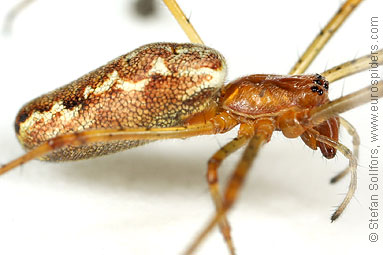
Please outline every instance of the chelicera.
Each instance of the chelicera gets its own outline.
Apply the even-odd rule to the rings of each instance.
[[[313,150],[320,149],[325,158],[333,158],[338,150],[349,159],[349,167],[333,178],[333,183],[351,172],[351,181],[347,195],[330,219],[336,220],[352,198],[356,187],[356,157],[338,141],[340,123],[354,136],[354,153],[358,151],[357,135],[352,125],[337,115],[368,101],[369,89],[364,89],[333,101],[328,98],[329,83],[348,75],[367,69],[371,56],[366,56],[330,69],[321,74],[301,75],[316,55],[311,52],[319,52],[327,40],[314,44],[298,62],[289,75],[275,75],[259,74],[246,76],[224,85],[226,74],[226,61],[219,52],[204,45],[174,1],[165,1],[193,42],[185,44],[167,43],[148,44],[120,57],[67,85],[33,100],[22,108],[16,118],[15,128],[19,140],[28,153],[0,167],[0,174],[33,159],[56,161],[84,159],[103,155],[138,146],[152,140],[188,137],[224,133],[239,125],[238,136],[225,145],[212,156],[208,163],[207,178],[211,194],[216,207],[216,215],[186,253],[190,254],[217,223],[232,254],[234,250],[226,213],[233,205],[248,171],[261,146],[269,141],[274,131],[280,131],[288,138],[300,138]],[[218,168],[224,159],[243,146],[247,146],[228,184],[222,197],[218,185]],[[347,1],[334,18],[344,20],[359,1]],[[321,32],[318,38],[329,37],[341,24],[331,21],[328,28]],[[382,58],[382,50],[373,54]],[[377,86],[382,90],[382,81]]]

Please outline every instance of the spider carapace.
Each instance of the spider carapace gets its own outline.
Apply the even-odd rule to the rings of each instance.
[[[333,158],[336,153],[336,149],[315,139],[313,132],[317,131],[320,134],[326,136],[335,141],[338,141],[338,137],[339,121],[337,117],[333,117],[322,123],[313,127],[304,121],[308,116],[311,109],[325,103],[329,102],[328,93],[329,83],[324,77],[318,74],[312,75],[300,75],[290,76],[268,75],[261,74],[243,77],[229,84],[223,89],[222,96],[220,100],[223,109],[228,110],[232,115],[236,115],[240,119],[270,118],[276,130],[282,131],[285,136],[289,138],[294,138],[301,136],[302,140],[311,148],[315,150],[319,147],[323,155],[327,158]]]

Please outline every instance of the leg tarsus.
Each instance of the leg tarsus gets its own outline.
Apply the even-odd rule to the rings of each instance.
[[[336,220],[342,213],[352,198],[355,192],[357,184],[357,174],[356,170],[357,166],[357,162],[351,151],[345,146],[338,142],[332,140],[325,136],[319,135],[318,134],[317,139],[317,140],[327,144],[335,148],[342,153],[345,157],[349,159],[349,170],[351,173],[351,178],[347,194],[342,202],[338,207],[331,217],[332,222]]]
[[[342,126],[346,129],[350,136],[352,136],[353,150],[353,154],[356,160],[358,160],[359,156],[359,151],[360,139],[356,129],[352,126],[353,125],[343,118],[339,116],[340,122]],[[331,179],[330,183],[332,183],[332,184],[337,182],[345,176],[350,172],[350,166],[345,169],[332,178]]]

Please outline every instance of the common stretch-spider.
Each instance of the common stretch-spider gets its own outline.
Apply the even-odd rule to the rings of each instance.
[[[275,62],[275,61],[276,60],[272,61]],[[284,38],[285,40],[285,37]],[[228,57],[227,56],[227,58],[228,58]]]

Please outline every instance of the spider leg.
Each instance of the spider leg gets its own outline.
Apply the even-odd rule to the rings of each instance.
[[[320,32],[309,46],[301,57],[294,66],[289,73],[291,75],[304,73],[304,72],[315,58],[328,41],[337,30],[344,22],[346,18],[350,15],[355,8],[360,4],[361,0],[349,0],[344,3],[333,17],[328,23]]]
[[[373,65],[378,66],[383,64],[383,51],[382,49],[367,55],[359,58],[343,63],[325,71],[321,74],[331,83],[332,82],[351,75],[368,69],[373,67]]]
[[[357,161],[350,150],[347,147],[340,143],[332,140],[326,136],[318,135],[316,137],[317,140],[327,144],[335,148],[342,153],[345,157],[349,159],[349,170],[351,173],[351,178],[347,194],[342,202],[338,207],[331,217],[332,222],[338,218],[342,213],[346,207],[349,203],[355,192],[356,187],[357,183],[357,174],[356,170],[357,166]]]
[[[163,1],[177,21],[181,27],[182,29],[188,37],[191,42],[194,43],[200,44],[204,44],[202,40],[192,25],[189,20],[185,15],[175,0],[163,0]]]
[[[226,213],[233,205],[237,198],[239,192],[245,179],[248,172],[261,146],[270,140],[272,134],[275,129],[275,127],[272,120],[266,119],[255,120],[253,128],[248,125],[250,124],[242,124],[242,126],[246,126],[254,129],[254,134],[250,140],[238,164],[225,189],[223,204],[223,206],[214,216],[209,222],[203,230],[197,237],[194,241],[188,248],[184,254],[189,255],[193,253],[214,227],[214,226],[220,222],[223,217],[225,217]]]
[[[180,138],[186,138],[199,135],[206,135],[226,132],[238,124],[236,121],[225,113],[222,113],[209,120],[204,123],[199,123],[182,126],[169,127],[165,128],[138,128],[90,130],[74,133],[60,135],[45,142],[26,153],[22,156],[0,167],[0,175],[8,171],[33,159],[39,158],[55,150],[57,150],[66,146],[78,146],[100,142],[107,142],[121,140],[156,140]]]
[[[310,111],[311,117],[308,117],[305,121],[305,123],[315,126],[326,120],[331,117],[359,106],[371,101],[372,97],[376,98],[383,97],[383,80],[380,80],[374,87],[378,92],[372,96],[371,88],[371,84],[370,86],[347,95],[317,107]]]
[[[358,160],[359,155],[359,151],[360,139],[356,129],[352,126],[353,125],[343,118],[339,116],[340,122],[340,123],[347,131],[352,137],[353,149],[353,154],[356,160]],[[350,167],[348,167],[342,171],[335,176],[331,179],[330,183],[335,183],[337,182],[350,172]]]
[[[10,33],[12,30],[12,26],[16,17],[31,4],[36,0],[24,0],[16,4],[9,12],[8,12],[4,21],[3,29],[3,33]]]
[[[239,136],[231,141],[221,148],[210,158],[208,162],[207,179],[209,186],[210,192],[216,207],[217,212],[223,210],[223,205],[222,198],[220,194],[218,179],[218,169],[222,162],[224,160],[231,154],[243,146],[250,138],[246,136]],[[227,215],[223,215],[219,223],[220,230],[227,244],[231,254],[235,254],[234,248],[230,232],[230,225],[226,216]]]

